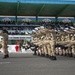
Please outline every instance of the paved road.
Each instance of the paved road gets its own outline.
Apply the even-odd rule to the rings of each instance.
[[[48,58],[43,57],[35,56],[32,54],[27,54],[21,53],[17,54],[11,53],[10,56],[10,58],[6,59],[2,59],[3,55],[1,53],[0,56],[0,75],[75,75],[75,58],[71,58],[62,56],[57,56],[57,60],[55,61],[53,61]]]

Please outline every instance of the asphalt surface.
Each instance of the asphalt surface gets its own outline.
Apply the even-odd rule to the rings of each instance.
[[[16,53],[10,53],[10,57],[6,59],[3,59],[3,54],[0,54],[0,75],[75,75],[75,58],[68,57],[62,56],[57,56],[57,60],[53,61],[48,58],[37,56],[35,56],[31,53],[18,53],[20,54]]]

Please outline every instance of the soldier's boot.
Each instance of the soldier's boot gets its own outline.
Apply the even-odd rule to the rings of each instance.
[[[72,53],[69,53],[69,57],[72,57]]]
[[[55,53],[52,51],[51,54],[50,59],[53,60],[57,60]]]
[[[52,50],[50,59],[53,60],[57,60],[57,59],[55,54]]]
[[[69,57],[72,57],[72,53],[73,52],[69,51]]]
[[[47,54],[44,56],[47,58],[50,56]]]
[[[50,60],[51,59],[51,55],[49,55]]]
[[[51,56],[51,58],[50,56],[51,60],[57,60],[56,56]]]
[[[3,59],[8,58],[9,58],[9,57],[8,53],[7,55],[4,55]]]
[[[45,52],[43,47],[41,55],[43,57],[45,57]]]
[[[72,57],[75,58],[75,54],[73,54]]]

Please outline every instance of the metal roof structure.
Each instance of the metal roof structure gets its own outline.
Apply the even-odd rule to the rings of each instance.
[[[51,16],[56,17],[75,17],[75,0],[0,0],[0,15],[9,16],[50,16],[53,17]]]

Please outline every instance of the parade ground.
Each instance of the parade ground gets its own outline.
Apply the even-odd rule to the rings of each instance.
[[[49,58],[37,56],[33,55],[33,53],[10,53],[10,57],[6,59],[3,59],[3,54],[0,54],[0,75],[75,75],[75,58],[62,56],[57,56],[57,60],[50,60]]]

